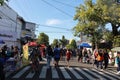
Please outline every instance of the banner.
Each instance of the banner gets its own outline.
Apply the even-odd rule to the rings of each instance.
[[[9,31],[8,29],[8,31],[2,30],[0,30],[0,39],[3,40],[12,41],[16,41],[17,35],[17,33],[13,31]]]
[[[25,44],[23,47],[23,58],[26,60],[28,60],[28,44]]]

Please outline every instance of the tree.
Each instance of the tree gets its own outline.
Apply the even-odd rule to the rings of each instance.
[[[113,46],[116,47],[120,47],[120,35],[117,36],[116,35],[113,41],[114,42]]]
[[[76,41],[73,39],[70,44],[72,47],[72,49],[76,49],[77,48]]]
[[[10,1],[8,0],[0,0],[0,5],[4,5],[2,4],[6,1]]]
[[[77,48],[76,41],[74,39],[70,42],[72,43],[67,44],[66,47],[68,49],[76,49]]]
[[[48,35],[47,35],[44,33],[40,33],[38,37],[37,42],[39,44],[45,44],[46,46],[49,45],[49,39]]]
[[[56,47],[55,46],[60,44],[58,39],[54,39],[52,45],[52,47]]]
[[[60,39],[60,44],[63,46],[61,47],[65,47],[67,44],[67,39],[65,39],[65,36],[62,36],[62,39]]]
[[[102,14],[102,10],[101,9],[96,7],[96,5],[91,1],[93,0],[85,0],[85,1],[84,5],[80,5],[80,6],[76,8],[76,13],[74,17],[75,20],[78,20],[78,23],[73,29],[75,33],[75,35],[79,35],[80,33],[81,32],[86,35],[87,33],[87,35],[91,35],[92,39],[93,45],[97,45],[98,41],[99,38],[97,37],[101,37],[96,34],[100,33],[98,31],[100,30],[98,30],[102,25],[103,27],[102,20],[101,16]]]
[[[119,26],[120,28],[120,12],[119,14],[120,10],[120,5],[115,2],[117,1],[113,0],[108,0],[110,1],[106,0],[97,0],[96,6],[102,9],[102,13],[103,13],[101,17],[102,17],[103,21],[104,22],[101,22],[105,24],[110,23],[112,27],[112,32],[114,37],[115,36],[120,35],[119,31],[118,30]]]
[[[92,0],[85,0],[84,4],[82,6],[82,4],[78,7],[76,9],[76,13],[74,17],[75,20],[78,20],[78,23],[77,24],[73,29],[75,33],[75,35],[79,35],[80,33],[81,32],[85,34],[87,34],[91,35],[94,41],[96,41],[95,39],[95,37],[97,37],[96,33],[97,34],[100,32],[97,32],[99,28],[99,27],[103,26],[101,27],[105,27],[106,24],[110,23],[112,27],[112,32],[113,36],[116,36],[120,34],[118,30],[118,29],[120,26],[120,5],[117,5],[115,1],[114,3],[113,0],[97,0],[97,2],[95,3],[92,2]],[[94,42],[96,43],[98,42]]]

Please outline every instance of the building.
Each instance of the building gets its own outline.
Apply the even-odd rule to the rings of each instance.
[[[24,36],[29,35],[29,37],[33,39],[34,37],[35,39],[35,25],[36,27],[35,23],[28,22],[23,19],[22,17],[17,14],[17,12],[16,12],[6,4],[2,5],[4,6],[0,6],[0,40],[3,40],[8,47],[10,47],[12,45],[16,46],[17,45],[19,47],[21,47],[21,38],[26,37]],[[25,34],[22,33],[24,32]]]
[[[21,33],[21,37],[23,44],[28,43],[26,42],[31,41],[35,39],[36,37],[35,32],[36,24],[31,22],[26,22],[25,25],[24,29],[22,29]]]

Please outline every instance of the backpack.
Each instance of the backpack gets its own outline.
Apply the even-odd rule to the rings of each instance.
[[[103,59],[104,58],[102,53],[100,54],[98,54],[97,59],[98,61],[102,61]]]

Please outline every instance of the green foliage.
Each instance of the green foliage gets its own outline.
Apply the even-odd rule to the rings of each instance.
[[[113,40],[113,35],[111,31],[107,30],[103,33],[103,39],[108,42],[110,41],[111,43]]]
[[[77,48],[76,41],[73,39],[70,44],[72,47],[72,49],[76,49]]]
[[[68,49],[72,49],[72,46],[69,44],[67,44],[66,47]]]
[[[61,47],[65,47],[67,44],[67,39],[65,39],[65,36],[62,36],[62,39],[59,40],[61,45],[63,46]]]
[[[75,31],[75,35],[80,34],[78,33],[83,32],[85,34],[92,34],[96,31],[93,31],[98,28],[99,25],[102,21],[102,16],[101,18],[102,12],[102,11],[99,7],[98,9],[94,3],[92,3],[92,0],[85,0],[85,5],[79,5],[81,6],[76,8],[76,13],[74,17],[74,19],[79,21],[78,24],[72,29]]]
[[[74,17],[74,20],[78,20],[78,22],[74,28],[73,28],[75,36],[78,36],[81,32],[88,35],[91,35],[92,41],[94,43],[98,43],[100,41],[100,37],[102,39],[103,37],[102,36],[104,35],[100,34],[104,32],[99,33],[99,30],[98,30],[100,26],[105,27],[103,26],[109,23],[111,24],[112,28],[112,35],[113,35],[112,37],[119,35],[119,33],[118,29],[120,26],[120,5],[117,4],[115,0],[96,0],[96,3],[93,3],[92,0],[85,0],[84,4],[82,4],[78,7],[76,9],[76,13]],[[110,36],[107,32],[104,37],[106,38],[107,41],[109,37],[110,40]]]
[[[44,33],[40,33],[38,37],[37,42],[38,44],[42,44],[49,45],[49,39],[48,35],[47,35]]]
[[[3,5],[4,1],[5,0],[0,0],[0,5]]]
[[[0,5],[3,5],[4,2],[9,0],[0,0]]]
[[[120,26],[120,12],[119,14],[120,10],[120,5],[116,3],[116,0],[108,0],[110,1],[106,0],[97,0],[96,6],[102,9],[102,13],[103,13],[101,17],[102,17],[103,21],[102,23],[105,24],[110,23],[112,26],[112,30],[113,36],[115,36],[119,35],[118,29]]]
[[[58,39],[54,39],[52,45],[52,47],[55,47],[56,45],[60,45],[59,40]]]
[[[67,44],[66,47],[68,49],[76,49],[77,48],[76,41],[73,39],[70,44]]]
[[[113,46],[116,47],[120,47],[120,35],[114,37],[114,42]]]

